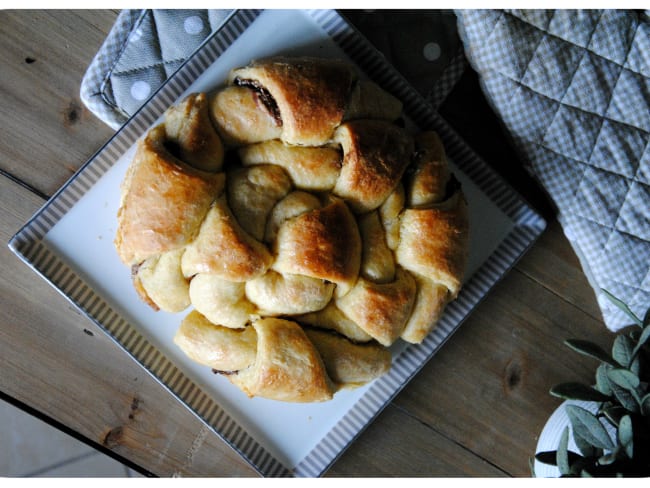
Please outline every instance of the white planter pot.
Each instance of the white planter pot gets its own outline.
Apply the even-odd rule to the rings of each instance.
[[[541,432],[538,441],[535,453],[547,451],[557,451],[564,428],[569,426],[570,430],[569,435],[568,450],[580,453],[574,441],[570,425],[570,421],[565,410],[566,405],[576,405],[596,414],[598,406],[595,402],[591,402],[568,400],[560,405],[549,418]],[[556,478],[560,476],[558,467],[541,463],[535,459],[534,468],[536,477],[541,478]]]

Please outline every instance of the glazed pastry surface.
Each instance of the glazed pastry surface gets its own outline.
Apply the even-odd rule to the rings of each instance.
[[[231,72],[225,84],[211,92],[191,94],[167,111],[162,121],[142,138],[123,182],[115,244],[118,255],[131,270],[134,288],[144,303],[161,312],[186,312],[173,340],[188,357],[222,375],[247,395],[285,402],[318,402],[330,400],[339,390],[359,387],[385,374],[391,367],[391,347],[396,341],[423,342],[462,287],[467,257],[469,228],[467,203],[446,156],[442,139],[432,130],[413,133],[399,125],[402,103],[373,82],[361,79],[353,66],[341,60],[277,57],[255,61]]]

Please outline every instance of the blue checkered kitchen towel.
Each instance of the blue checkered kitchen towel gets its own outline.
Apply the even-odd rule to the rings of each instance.
[[[483,91],[504,125],[522,161],[539,180],[557,206],[559,219],[597,295],[606,325],[613,331],[632,322],[599,292],[606,289],[627,303],[641,319],[650,304],[650,11],[596,10],[505,10],[457,11],[459,31],[469,63],[479,73]]]

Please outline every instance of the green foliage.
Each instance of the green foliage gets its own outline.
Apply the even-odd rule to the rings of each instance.
[[[627,305],[607,291],[603,290],[606,296],[632,320],[633,331],[626,329],[616,336],[611,349],[611,354],[592,342],[578,339],[567,340],[565,344],[575,352],[598,360],[599,364],[595,372],[595,385],[585,385],[574,381],[555,385],[550,391],[551,395],[565,399],[592,402],[596,405],[595,413],[575,405],[567,405],[566,410],[574,440],[579,452],[568,451],[569,427],[563,432],[557,451],[537,452],[534,459],[542,463],[557,466],[561,477],[650,477],[650,308],[642,320],[636,316]],[[616,433],[611,437],[607,427]]]

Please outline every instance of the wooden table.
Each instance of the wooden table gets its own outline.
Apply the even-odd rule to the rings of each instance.
[[[531,201],[549,221],[548,229],[511,272],[507,274],[438,353],[328,471],[327,476],[529,476],[529,463],[542,427],[560,401],[548,394],[549,387],[561,381],[593,379],[594,362],[568,351],[562,340],[572,337],[590,338],[608,348],[612,337],[603,324],[594,295],[542,191],[525,174],[505,142],[479,92],[475,75],[469,72],[440,111],[482,156]],[[5,399],[146,474],[161,476],[257,476],[254,471],[97,328],[11,253],[6,244],[0,248],[0,393]],[[115,21],[117,11],[5,11],[0,11],[0,86],[2,102],[0,106],[0,193],[3,211],[0,215],[0,237],[5,244],[29,217],[114,133],[83,106],[78,95],[81,78]],[[470,117],[463,105],[472,107]]]

